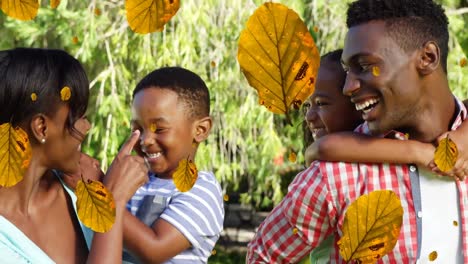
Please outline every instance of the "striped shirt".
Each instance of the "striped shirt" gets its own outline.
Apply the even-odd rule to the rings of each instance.
[[[345,263],[340,256],[336,242],[342,234],[342,227],[346,210],[350,204],[360,196],[376,190],[393,190],[399,197],[404,211],[403,222],[398,240],[393,250],[381,259],[377,263],[414,263],[419,259],[427,259],[427,256],[419,256],[422,233],[421,229],[422,221],[418,168],[413,165],[389,164],[375,164],[332,162],[321,162],[317,161],[312,163],[310,167],[298,174],[290,185],[286,196],[273,210],[260,226],[256,235],[249,245],[247,259],[248,263],[294,263],[299,261],[331,234],[334,234],[336,238],[330,258],[332,263]],[[462,249],[464,257],[464,263],[468,263],[468,180],[456,183],[458,192],[459,208],[461,223]],[[458,114],[450,129],[455,130],[466,117],[466,109],[462,103],[457,100]],[[362,133],[370,134],[365,123],[355,130]],[[401,133],[396,133],[400,139],[404,138]]]
[[[127,205],[127,209],[145,223],[150,226],[159,218],[164,219],[178,229],[190,242],[192,247],[182,252],[165,263],[206,263],[218,239],[223,228],[224,214],[224,208],[222,192],[219,184],[214,175],[210,172],[199,171],[197,181],[191,190],[187,192],[179,192],[176,188],[172,179],[161,179],[150,174],[150,179],[148,183],[139,188]]]

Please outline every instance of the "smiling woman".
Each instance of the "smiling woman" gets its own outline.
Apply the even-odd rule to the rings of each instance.
[[[85,72],[78,61],[62,50],[30,49],[21,48],[12,50],[0,51],[0,107],[0,125],[7,124],[16,131],[24,131],[24,142],[21,149],[31,149],[31,155],[26,163],[24,171],[19,171],[21,181],[12,187],[0,188],[0,242],[0,258],[4,261],[16,263],[102,263],[103,258],[111,263],[119,262],[122,245],[122,220],[125,204],[138,187],[145,181],[146,171],[143,160],[138,157],[129,157],[128,154],[138,138],[138,133],[134,134],[104,178],[104,184],[113,193],[116,210],[116,220],[112,229],[107,234],[94,234],[77,219],[74,202],[77,198],[70,187],[64,184],[64,174],[80,174],[80,146],[91,126],[84,115],[87,107],[89,94],[89,84]],[[8,177],[10,165],[22,158],[9,151],[6,146],[1,146],[0,164],[7,164],[0,173],[0,177]],[[7,138],[11,141],[11,137],[1,134],[0,138]],[[133,177],[122,177],[130,174]]]

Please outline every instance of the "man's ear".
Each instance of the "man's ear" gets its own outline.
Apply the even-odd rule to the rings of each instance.
[[[433,41],[427,41],[420,50],[417,67],[421,75],[428,75],[435,71],[440,65],[440,49],[438,45]]]
[[[212,125],[212,120],[210,116],[196,120],[194,124],[195,131],[194,139],[196,143],[199,143],[205,140],[208,136],[210,132]]]
[[[32,117],[30,124],[31,133],[34,138],[35,138],[37,142],[45,143],[47,139],[48,128],[46,115],[41,114],[37,114]]]

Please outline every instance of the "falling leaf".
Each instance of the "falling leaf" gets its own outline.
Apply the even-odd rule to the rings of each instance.
[[[150,131],[154,133],[156,132],[157,128],[157,124],[154,122],[153,121],[150,125]]]
[[[229,197],[226,193],[223,197],[223,200],[227,202],[228,200],[229,202]]]
[[[438,253],[435,251],[434,251],[430,253],[429,256],[429,260],[432,261],[436,260],[438,256]]]
[[[31,99],[34,103],[37,99],[37,94],[35,93],[31,93]]]
[[[292,232],[295,236],[298,232],[298,229],[297,228],[293,228]]]
[[[103,233],[111,229],[115,220],[116,211],[113,196],[111,192],[107,190],[105,186],[101,182],[88,180],[87,184],[83,179],[78,181],[76,189],[76,193],[77,199],[76,204],[79,218],[82,223],[94,231]]]
[[[178,190],[182,192],[186,192],[190,190],[194,185],[198,176],[198,172],[196,167],[195,165],[191,160],[187,159],[182,159],[179,163],[177,168],[173,175],[173,180],[175,185]]]
[[[320,29],[316,26],[314,26],[313,29],[313,31],[317,33],[319,30]]]
[[[163,30],[164,26],[177,12],[180,5],[179,0],[125,0],[125,7],[127,16],[127,20],[131,29],[136,33],[145,34]]]
[[[30,20],[36,17],[39,7],[39,0],[4,0],[0,2],[1,8],[4,13],[9,16],[13,18],[25,21]]]
[[[101,13],[101,9],[97,8],[95,8],[94,13],[96,16],[100,16],[102,12]]]
[[[50,0],[50,4],[52,9],[56,9],[60,3],[60,0]]]
[[[67,86],[66,86],[62,88],[60,92],[61,100],[64,101],[68,101],[71,97],[71,89]]]
[[[74,36],[72,39],[72,43],[74,44],[78,44],[79,40],[77,36]]]
[[[291,151],[289,155],[289,161],[293,163],[295,163],[297,159],[297,156],[295,152]]]
[[[380,68],[376,66],[373,66],[372,68],[372,72],[373,76],[378,77],[380,74]]]
[[[451,170],[454,166],[458,157],[458,150],[456,145],[449,137],[447,133],[447,137],[439,141],[439,143],[435,151],[434,157],[434,161],[438,168],[443,172],[447,172]]]
[[[349,206],[346,212],[342,227],[343,235],[338,242],[340,255],[347,261],[355,260],[360,263],[374,263],[379,259],[392,250],[398,239],[402,222],[403,210],[400,200],[393,191],[387,190],[379,190],[360,197]]]
[[[211,253],[211,255],[216,255],[217,252],[214,248]]]
[[[27,133],[19,127],[13,128],[9,123],[5,123],[0,126],[0,171],[2,172],[0,178],[0,186],[7,187],[12,187],[22,180],[25,173],[29,165],[32,154],[29,139]]]
[[[212,68],[216,67],[216,62],[215,61],[211,61],[210,65],[212,66],[210,67],[214,67]]]
[[[458,226],[458,222],[454,220],[453,223],[454,226]]]
[[[289,109],[299,102],[303,102],[313,93],[315,85],[314,81],[316,77],[320,59],[318,50],[312,37],[305,24],[295,12],[282,4],[267,2],[260,6],[248,20],[245,28],[240,34],[237,58],[243,73],[251,86],[257,90],[259,97],[259,103],[274,113],[285,114],[289,120]]]
[[[459,65],[462,67],[465,67],[468,63],[466,58],[461,58],[463,59],[460,59]]]

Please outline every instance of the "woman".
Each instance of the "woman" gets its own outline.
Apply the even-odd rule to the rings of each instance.
[[[80,145],[91,126],[85,116],[89,95],[89,83],[83,68],[78,61],[65,52],[58,50],[32,49],[20,48],[0,52],[0,125],[7,123],[14,127],[20,127],[28,134],[32,155],[29,166],[20,182],[9,188],[0,188],[0,260],[15,263],[117,263],[121,261],[122,243],[122,221],[126,203],[134,193],[147,179],[147,171],[142,158],[129,155],[140,134],[136,131],[123,147],[103,179],[104,185],[113,193],[116,210],[115,223],[109,232],[93,234],[78,221],[73,200],[77,198],[59,176],[63,173],[74,175],[80,174]],[[64,96],[63,92],[68,90],[70,96]],[[0,172],[0,177],[5,177],[6,172]]]

